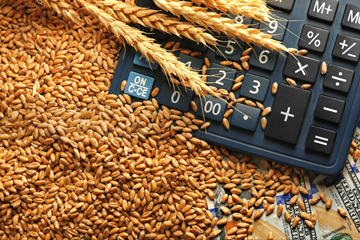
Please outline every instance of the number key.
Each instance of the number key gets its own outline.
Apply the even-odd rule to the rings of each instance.
[[[235,79],[236,70],[222,66],[218,64],[212,64],[211,68],[208,72],[207,84],[215,87],[224,89],[228,91],[232,88],[234,77]]]
[[[273,35],[273,39],[281,41],[282,40],[283,40],[286,28],[288,23],[288,19],[273,15],[273,19],[268,23],[261,22],[260,27],[259,27],[262,31],[267,33]]]
[[[191,89],[185,88],[181,86],[173,85],[169,85],[172,83],[164,82],[158,95],[156,98],[158,102],[159,103],[168,107],[180,110],[180,111],[187,112],[189,109],[191,101],[193,97],[194,93]]]
[[[266,48],[264,49],[262,49],[256,46],[253,46],[254,51],[252,51],[249,62],[250,65],[253,66],[270,71],[273,71],[278,57],[279,53],[275,51],[271,51]]]
[[[229,38],[224,36],[220,36],[217,38],[221,41],[221,45],[218,48],[215,53],[217,57],[220,57],[225,58],[229,60],[235,61],[239,61],[240,59],[242,50],[244,49],[245,43],[240,40],[229,39]]]
[[[241,96],[259,101],[264,101],[270,84],[270,80],[262,77],[247,73],[244,78],[243,83],[240,89],[240,96]]]
[[[191,67],[194,70],[201,70],[203,64],[203,60],[198,58],[192,57],[184,54],[180,54],[179,56],[179,60],[184,63],[187,67]]]
[[[209,96],[202,97],[200,101],[202,102],[198,103],[198,109],[197,113],[199,116],[203,116],[206,118],[204,119],[209,119],[217,121],[222,121],[225,111],[227,108],[227,102],[223,99],[208,95]]]

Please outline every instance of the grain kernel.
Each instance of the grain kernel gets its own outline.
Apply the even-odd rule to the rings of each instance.
[[[326,62],[322,62],[321,69],[321,74],[323,74],[323,75],[327,73],[327,66]]]
[[[292,226],[294,228],[298,225],[300,218],[297,216],[296,216],[293,221]]]
[[[227,67],[227,66],[231,66],[233,63],[230,61],[224,61],[220,62],[220,64]]]
[[[301,88],[306,90],[307,89],[311,88],[313,86],[310,84],[303,84],[301,87]]]
[[[342,209],[344,208],[338,207],[338,212],[342,217],[346,217],[347,215],[347,214],[346,210]]]
[[[274,82],[272,86],[272,94],[276,94],[278,89],[278,83]]]
[[[291,220],[291,216],[289,212],[287,210],[284,214],[284,216],[287,222],[288,221],[290,224]]]
[[[279,218],[282,214],[283,210],[283,205],[281,204],[279,204],[277,208],[277,215]]]
[[[123,93],[124,92],[127,82],[125,79],[124,81],[122,81],[120,89]]]
[[[325,206],[328,211],[331,207],[332,205],[332,200],[330,197],[326,202]]]
[[[322,192],[320,192],[319,196],[322,202],[325,203],[326,203],[326,195]]]
[[[239,71],[242,71],[242,69],[241,65],[236,62],[231,63],[233,64],[233,67]]]
[[[297,85],[296,81],[290,78],[286,78],[286,82],[287,81],[289,85],[296,87]]]
[[[261,125],[262,129],[265,129],[267,125],[267,119],[264,117],[262,117],[261,121]]]

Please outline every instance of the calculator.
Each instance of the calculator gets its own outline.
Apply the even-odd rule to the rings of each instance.
[[[224,43],[218,50],[207,49],[202,45],[187,39],[164,34],[156,30],[151,31],[149,36],[156,38],[157,42],[163,44],[172,41],[181,43],[181,49],[188,49],[202,52],[201,56],[195,57],[183,54],[178,51],[174,53],[179,59],[195,70],[200,70],[204,64],[204,59],[209,58],[211,65],[207,72],[207,84],[235,93],[236,98],[245,98],[271,108],[265,129],[261,126],[262,111],[258,108],[239,102],[235,104],[233,113],[228,119],[230,126],[227,130],[222,123],[223,117],[229,106],[225,101],[210,95],[200,99],[192,90],[178,85],[175,89],[168,81],[158,64],[147,62],[143,56],[130,47],[122,50],[109,93],[114,94],[126,93],[132,96],[133,102],[152,98],[150,92],[159,87],[159,93],[155,97],[159,104],[185,112],[191,112],[199,119],[205,119],[212,124],[207,129],[192,131],[194,136],[209,142],[263,157],[267,159],[328,175],[334,175],[340,173],[345,163],[360,113],[360,67],[358,63],[360,54],[360,2],[356,0],[288,0],[275,1],[269,0],[267,4],[271,7],[274,20],[267,24],[239,16],[227,15],[241,22],[251,25],[273,35],[274,39],[281,41],[289,48],[304,49],[309,50],[307,55],[282,54],[254,46],[248,62],[250,66],[249,71],[239,71],[230,66],[226,67],[220,64],[224,60],[239,62],[243,51],[250,46],[239,40],[237,42],[222,35],[216,37]],[[234,79],[244,74],[241,87],[233,91]],[[138,6],[157,8],[151,0],[144,1],[137,1]],[[323,62],[327,63],[327,72],[323,75],[320,70]],[[290,78],[296,81],[297,86],[290,86],[285,79]],[[279,85],[276,94],[272,94],[272,86],[276,81]],[[193,100],[199,106],[199,110],[195,112],[190,105]],[[128,81],[123,92],[120,87],[124,80]],[[300,88],[304,84],[311,84],[311,88],[307,89]]]

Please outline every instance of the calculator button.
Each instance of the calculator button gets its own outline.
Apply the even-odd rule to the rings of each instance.
[[[235,107],[234,112],[231,118],[230,123],[231,126],[235,126],[244,129],[254,132],[256,130],[261,112],[260,109],[248,106],[248,105],[237,103]]]
[[[345,102],[342,100],[334,98],[329,97],[321,94],[318,100],[314,115],[315,117],[316,118],[335,123],[340,123],[344,108],[345,108]]]
[[[341,34],[339,34],[336,41],[333,51],[333,56],[341,58],[347,60],[355,62],[358,62],[360,54],[360,39],[356,38],[355,38]]]
[[[360,6],[351,4],[348,4],[346,8],[345,12],[343,16],[342,22],[342,26],[343,26],[355,29],[356,30],[360,30]]]
[[[354,77],[354,71],[349,69],[343,68],[332,64],[328,66],[328,70],[324,81],[324,86],[328,88],[343,92],[348,93]]]
[[[249,62],[250,65],[256,67],[266,70],[271,71],[273,71],[278,57],[279,53],[275,51],[271,51],[266,48],[263,49],[256,46],[253,46],[254,51],[252,51]]]
[[[155,70],[157,70],[159,66],[160,65],[156,62],[151,62],[147,61],[146,57],[139,52],[136,52],[136,54],[134,58],[133,64],[150,69]]]
[[[293,7],[294,3],[294,0],[285,0],[277,1],[271,0],[267,0],[267,4],[272,7],[275,8],[282,10],[289,11],[291,11]]]
[[[211,69],[208,71],[207,76],[208,74],[207,80],[207,84],[215,87],[224,89],[228,91],[230,91],[231,90],[236,73],[236,70],[217,64],[212,64]]]
[[[194,95],[194,93],[191,89],[182,87],[183,86],[174,86],[170,83],[166,82],[164,82],[161,88],[159,93],[156,98],[158,102],[159,103],[166,106],[170,108],[172,108],[185,112],[187,112],[189,109],[191,101]]]
[[[194,70],[201,70],[203,64],[203,60],[198,58],[192,57],[184,54],[180,54],[179,56],[179,60],[184,63],[187,67],[191,67]]]
[[[270,80],[266,78],[261,77],[251,74],[247,73],[244,78],[243,83],[240,89],[240,96],[248,98],[262,102],[264,101],[270,84]]]
[[[298,138],[308,106],[309,100],[310,100],[311,92],[309,91],[287,85],[280,83],[277,94],[275,96],[274,102],[272,106],[272,111],[269,118],[267,126],[265,130],[265,136],[266,136],[280,140],[293,144],[297,143]]]
[[[206,52],[207,50],[207,48],[203,44],[199,42],[193,41],[187,38],[184,38],[180,39],[179,37],[178,41],[181,43],[181,47],[186,48],[195,49],[197,51]]]
[[[202,102],[198,104],[198,109],[197,113],[199,116],[203,116],[206,118],[204,119],[209,119],[217,121],[222,121],[225,111],[227,108],[227,102],[223,102],[225,101],[223,99],[208,95],[209,96],[202,97],[200,101]]]
[[[221,41],[220,46],[216,50],[215,55],[218,57],[224,58],[233,61],[238,61],[240,60],[241,54],[244,49],[245,43],[240,40],[229,39],[228,37],[220,36],[216,38],[220,40],[218,41]]]
[[[283,75],[297,80],[301,80],[306,82],[313,83],[315,82],[320,66],[320,61],[306,57],[298,55],[294,56],[290,55],[288,55],[285,66],[283,71]]]
[[[338,0],[312,0],[308,11],[308,16],[314,18],[326,21],[331,22],[333,21],[337,10],[338,4]]]
[[[136,97],[143,99],[148,99],[154,82],[154,78],[141,74],[132,71],[129,75],[126,86],[124,92],[125,93],[130,95]]]
[[[306,142],[306,149],[316,151],[321,153],[330,154],[332,150],[336,137],[336,132],[326,129],[312,125],[309,130]]]
[[[325,48],[326,47],[330,31],[309,25],[304,25],[302,33],[299,42],[299,48],[320,52],[324,52]]]
[[[229,13],[228,16],[232,19],[236,20],[235,21],[235,23],[240,24],[244,24],[248,25],[251,24],[253,19],[245,17],[246,16],[240,15],[236,15],[232,13]],[[226,17],[227,15],[223,16]]]
[[[282,41],[284,37],[285,31],[287,27],[288,21],[288,19],[280,17],[276,15],[272,15],[273,19],[269,22],[265,23],[263,21],[260,25],[259,29],[263,30],[261,31],[273,35],[273,37],[272,38],[279,41]]]

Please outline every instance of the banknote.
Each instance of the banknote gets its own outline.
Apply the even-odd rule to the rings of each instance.
[[[294,218],[300,215],[300,208],[298,204],[291,206],[289,202],[292,196],[291,193],[286,195],[279,193],[275,196],[276,200],[276,207],[274,212],[276,212],[279,204],[283,205],[284,210],[290,213],[292,220],[290,223],[285,220],[284,216],[278,217],[276,213],[268,215],[264,214],[261,218],[253,222],[253,238],[257,237],[260,239],[266,239],[268,232],[272,232],[275,239],[305,239],[314,240],[318,239],[339,240],[343,240],[360,239],[360,163],[354,161],[353,157],[349,153],[343,172],[337,176],[329,177],[312,173],[299,176],[299,185],[305,187],[308,191],[309,195],[298,194],[298,198],[303,200],[305,206],[305,210],[308,214],[315,213],[316,219],[316,223],[313,229],[308,228],[303,220],[300,220],[297,226],[294,229],[291,224]],[[208,199],[208,207],[215,217],[228,219],[227,225],[219,227],[223,230],[216,240],[220,240],[225,239],[226,231],[238,224],[231,216],[225,216],[219,209],[227,204],[220,201],[227,192],[220,183],[214,191],[215,195],[215,200]],[[320,201],[315,205],[310,205],[310,200],[315,197],[318,197],[322,191],[328,199],[332,198],[332,204],[331,208],[327,210],[324,203]],[[258,166],[257,171],[263,174],[267,172],[266,166],[263,159],[254,155],[252,163]],[[360,127],[358,127],[354,135],[354,140],[360,147]],[[241,193],[241,198],[251,199],[251,192],[248,190]],[[339,207],[343,209],[347,212],[347,217],[341,217],[337,211]],[[261,206],[254,211],[263,208]],[[226,157],[224,160],[229,161]]]

